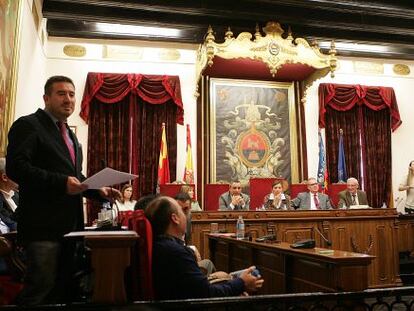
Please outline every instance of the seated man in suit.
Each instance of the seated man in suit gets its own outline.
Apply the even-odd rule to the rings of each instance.
[[[250,197],[248,195],[241,193],[241,183],[238,181],[233,181],[229,187],[229,191],[222,194],[219,199],[219,210],[223,211],[226,210],[249,210]]]
[[[179,192],[174,198],[182,209],[187,218],[187,225],[186,232],[184,237],[184,241],[187,246],[193,251],[199,266],[206,275],[208,276],[216,270],[214,264],[208,259],[202,259],[200,254],[197,248],[193,245],[191,245],[191,198],[189,194],[185,192]]]
[[[252,276],[253,266],[245,270],[240,276],[220,284],[210,284],[198,265],[193,252],[189,248],[185,246],[182,238],[186,231],[187,223],[186,215],[184,214],[182,209],[174,199],[161,196],[152,201],[145,211],[145,214],[151,224],[154,238],[153,243],[153,271],[152,269],[155,298],[156,300],[167,299],[184,299],[197,298],[220,297],[240,295],[244,292],[254,292],[263,285],[263,278]]]
[[[358,190],[359,186],[358,180],[352,177],[347,179],[347,190],[345,190],[339,193],[339,199],[338,208],[348,208],[353,205],[369,205],[367,200],[367,196],[365,192],[361,190]]]
[[[19,197],[17,191],[17,184],[12,181],[6,174],[5,170],[6,162],[6,158],[0,158],[0,233],[7,233],[11,231],[16,231],[17,226],[17,222],[15,212],[17,207],[19,203]]]
[[[19,202],[19,197],[17,191],[17,184],[12,181],[6,174],[5,165],[6,167],[6,160],[3,156],[0,160],[0,233],[2,234],[17,230],[17,218],[15,212],[18,206]],[[4,259],[0,257],[0,274],[8,273],[10,272]],[[21,262],[23,262],[23,257],[20,251],[16,250],[16,255]]]
[[[315,178],[311,177],[312,178],[308,178],[307,183],[308,192],[302,192],[298,194],[296,198],[291,201],[291,203],[296,209],[305,210],[321,210],[332,209],[332,204],[331,206],[330,198],[325,194],[319,192],[319,184]]]

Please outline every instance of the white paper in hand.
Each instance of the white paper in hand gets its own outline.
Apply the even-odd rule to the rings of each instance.
[[[98,189],[102,187],[115,185],[129,181],[138,177],[137,175],[127,173],[118,171],[107,167],[90,177],[85,180],[82,184],[87,185],[89,189]]]

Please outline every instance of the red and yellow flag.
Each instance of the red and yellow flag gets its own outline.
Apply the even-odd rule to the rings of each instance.
[[[168,156],[167,145],[165,127],[165,123],[162,123],[162,135],[160,147],[159,163],[158,170],[158,185],[165,184],[170,182],[170,176],[169,165]]]
[[[187,184],[194,184],[194,174],[192,156],[191,140],[189,123],[188,125],[187,123],[187,145],[186,149],[187,153],[183,181]]]

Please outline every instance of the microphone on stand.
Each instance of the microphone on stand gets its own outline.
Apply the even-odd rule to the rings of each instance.
[[[327,246],[331,246],[332,244],[332,242],[326,238],[322,232],[316,227],[313,227],[313,228],[324,241],[326,242]]]
[[[115,228],[113,229],[120,230],[121,230],[122,225],[120,221],[120,214],[119,208],[117,204],[116,200],[114,196],[113,189],[114,188],[110,187],[110,196],[113,203],[112,206],[112,208],[115,207],[116,214],[115,219],[116,225],[114,225]]]
[[[271,193],[268,198],[267,202],[266,202],[264,207],[266,208],[264,209],[271,209],[274,203],[274,197],[273,193]]]
[[[104,230],[121,230],[121,225],[119,215],[119,208],[116,202],[112,187],[110,185],[110,202],[108,202],[108,203],[110,207],[112,218],[112,222],[109,226],[106,222],[102,223],[99,229]],[[107,167],[107,163],[106,159],[103,158],[99,161],[101,161],[101,166],[103,170]],[[115,214],[114,216],[113,210],[115,210]]]
[[[269,198],[266,203],[264,207],[266,208],[264,209],[270,209],[272,207],[273,203],[274,200]]]

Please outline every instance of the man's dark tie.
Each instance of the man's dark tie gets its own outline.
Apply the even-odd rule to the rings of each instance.
[[[320,204],[317,194],[314,194],[314,199],[315,207],[316,209],[320,209]]]
[[[75,166],[75,152],[73,144],[74,143],[70,141],[67,130],[66,123],[58,121],[57,124],[60,130],[61,135],[69,151],[72,162]]]
[[[352,205],[356,205],[356,194],[352,194]]]

